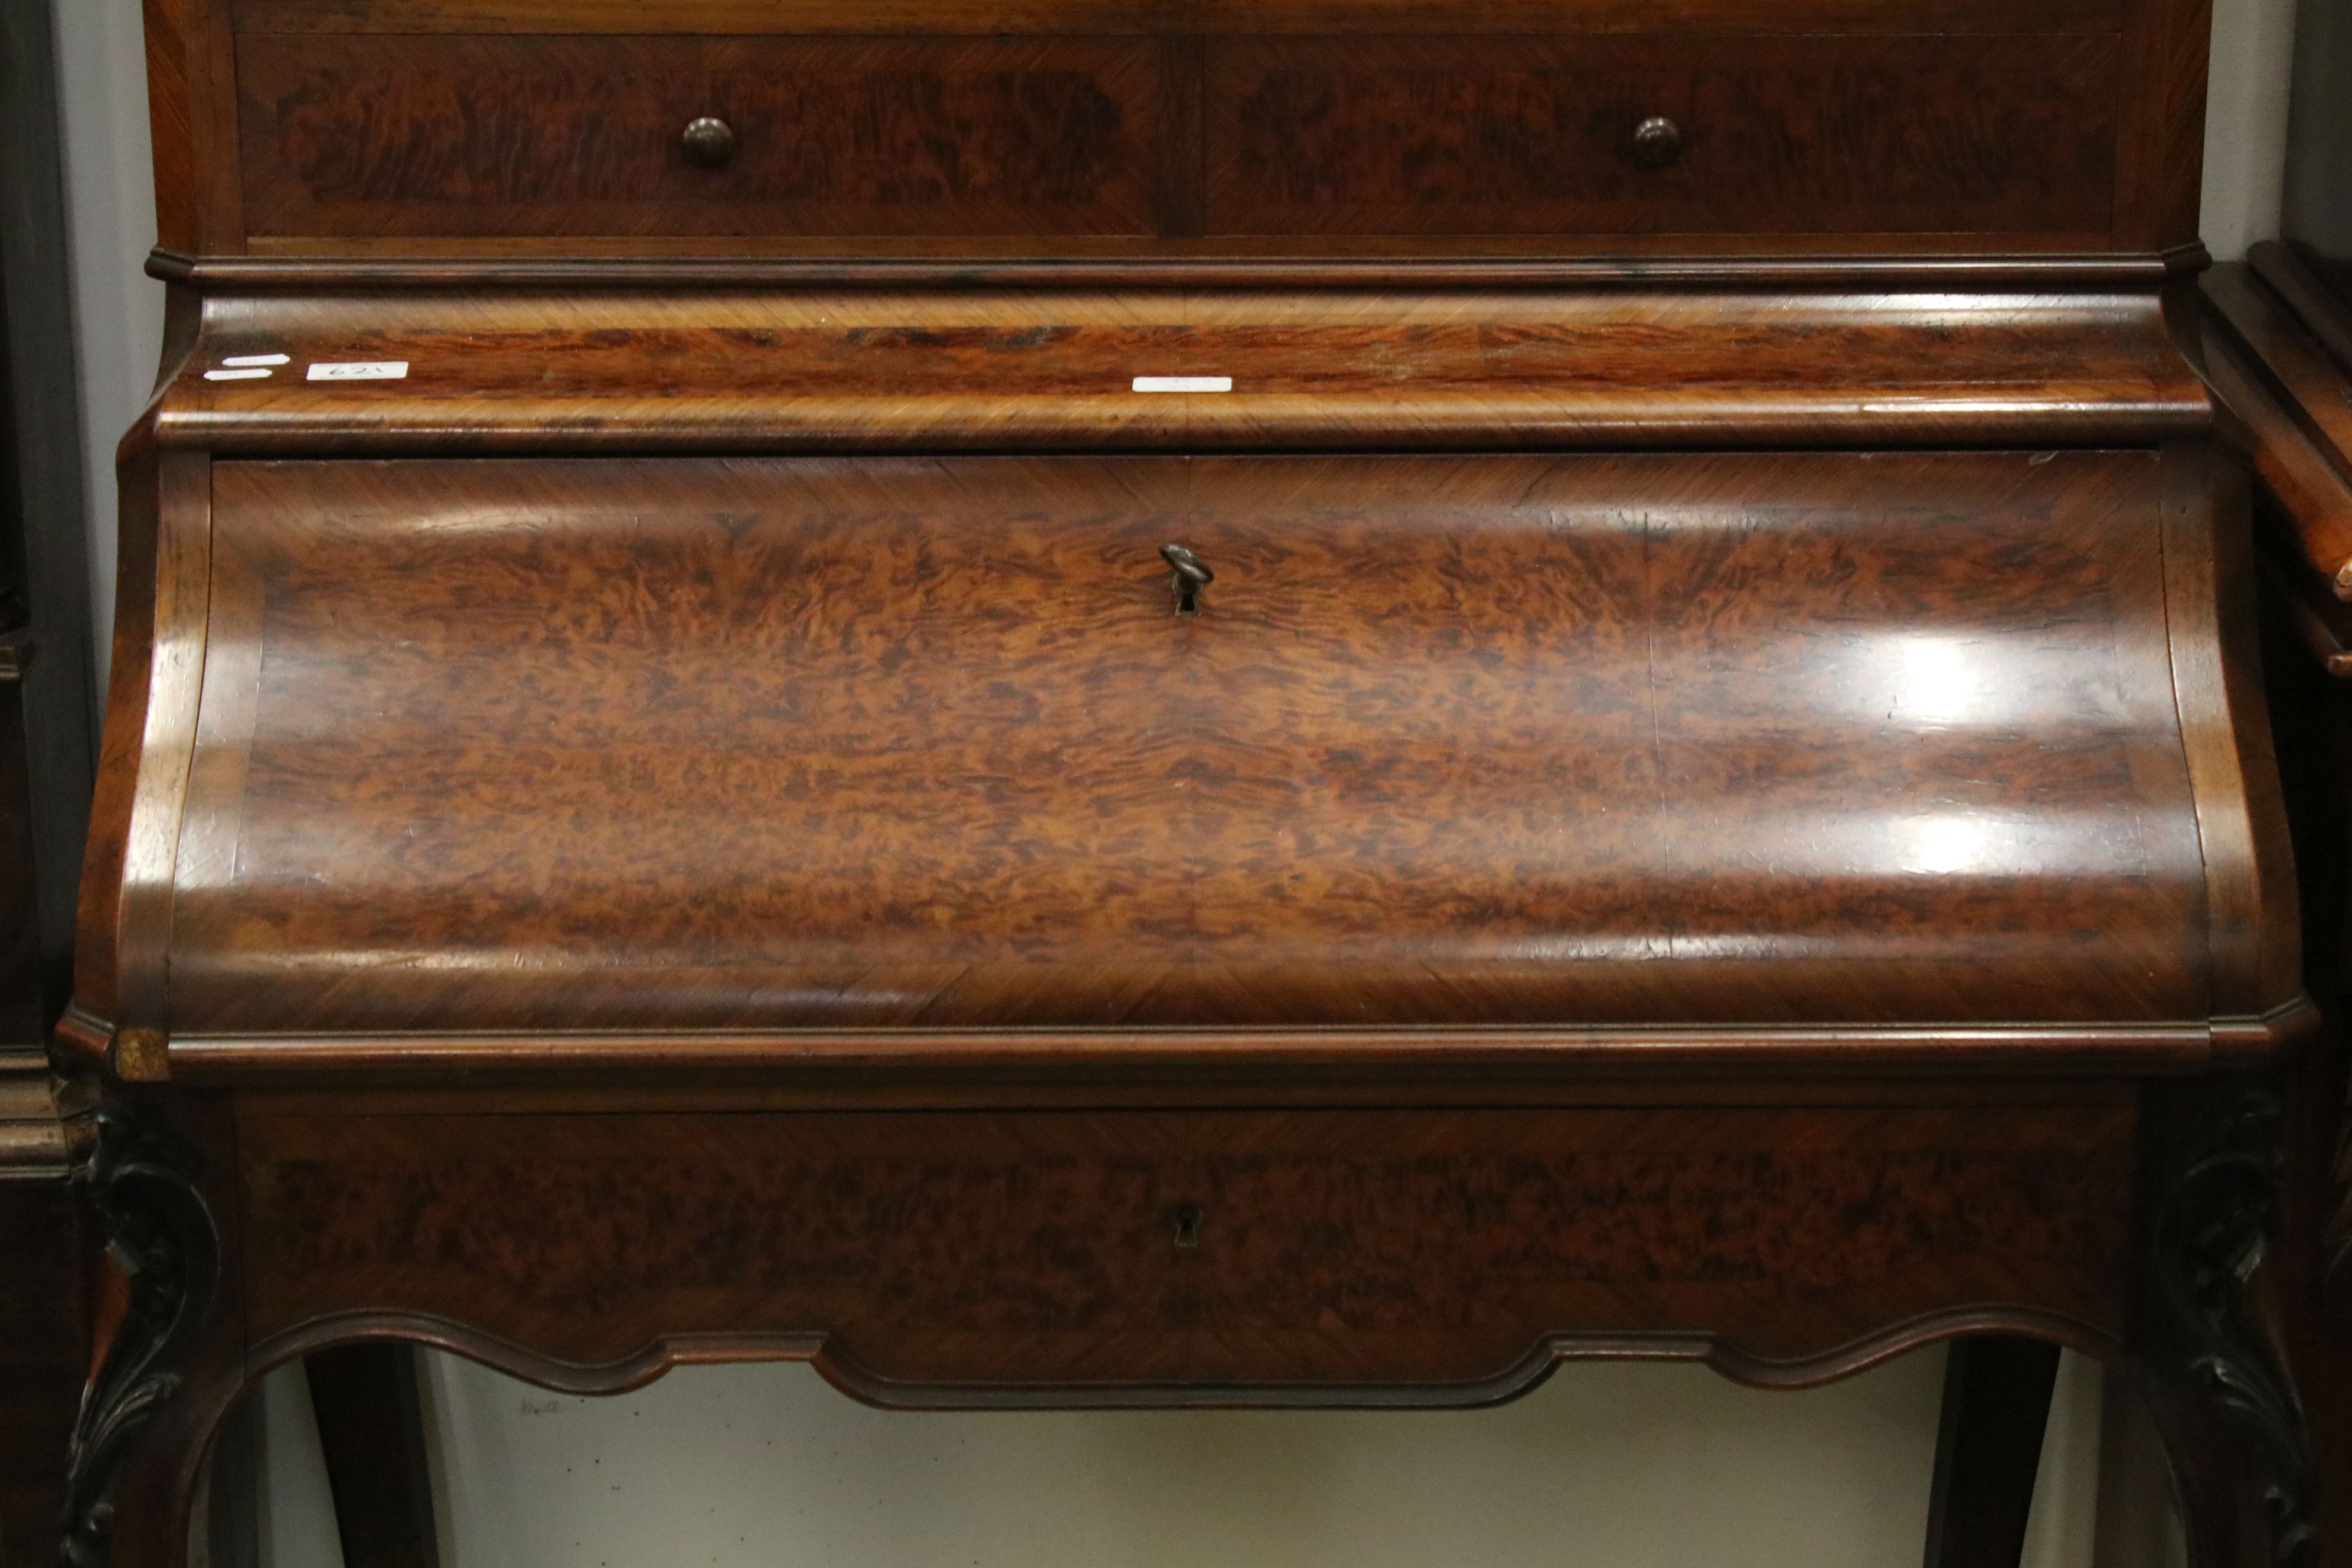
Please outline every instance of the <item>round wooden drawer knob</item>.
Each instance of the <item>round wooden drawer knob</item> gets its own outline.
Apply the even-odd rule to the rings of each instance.
[[[697,117],[686,126],[682,137],[683,151],[689,161],[702,167],[715,169],[722,167],[730,162],[737,146],[737,136],[727,121],[715,117]]]
[[[1676,160],[1683,149],[1683,132],[1675,121],[1664,116],[1651,116],[1642,121],[1633,130],[1631,146],[1635,162],[1653,169],[1664,168]]]

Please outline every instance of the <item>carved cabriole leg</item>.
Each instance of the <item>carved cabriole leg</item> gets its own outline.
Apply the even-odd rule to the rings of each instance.
[[[226,1238],[215,1216],[227,1212],[215,1184],[225,1179],[226,1141],[203,1135],[226,1127],[211,1106],[175,1103],[169,1117],[153,1102],[110,1101],[95,1111],[96,1141],[88,1173],[90,1207],[110,1261],[120,1273],[119,1316],[100,1327],[104,1350],[85,1393],[72,1443],[62,1556],[66,1568],[180,1568],[185,1562],[192,1486],[213,1427],[241,1384],[242,1357],[233,1331],[236,1316],[219,1288],[228,1276]]]
[[[2279,1102],[2267,1089],[2237,1082],[2197,1086],[2159,1101],[2174,1114],[2155,1117],[2143,1299],[2137,1373],[2166,1442],[2182,1497],[2192,1568],[2311,1568],[2317,1561],[2310,1453],[2298,1401],[2264,1331],[2257,1275],[2281,1183]]]

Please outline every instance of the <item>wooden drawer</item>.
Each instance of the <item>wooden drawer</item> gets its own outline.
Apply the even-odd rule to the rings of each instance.
[[[247,1279],[251,1333],[262,1340],[359,1309],[432,1328],[464,1323],[494,1337],[467,1346],[519,1370],[571,1376],[716,1334],[739,1350],[814,1352],[831,1374],[877,1400],[1084,1400],[1150,1387],[1170,1397],[1316,1398],[1419,1384],[1436,1400],[1492,1398],[1539,1377],[1556,1337],[1696,1356],[1759,1378],[1821,1357],[1812,1373],[1869,1359],[1871,1335],[1922,1338],[1938,1316],[2063,1321],[2074,1331],[2121,1332],[2136,1115],[2114,1094],[2070,1105],[1402,1110],[303,1115],[241,1113],[237,1143],[245,1233],[268,1238]]]
[[[237,46],[246,227],[278,238],[761,237],[817,247],[958,238],[1039,250],[1390,240],[1412,246],[1632,236],[2008,235],[2095,245],[2107,233],[2116,194],[2119,37],[2079,35],[1127,37],[695,37],[245,35]],[[725,123],[732,150],[698,163],[684,132],[702,116]]]
[[[1236,40],[1213,47],[1206,114],[1211,227],[1234,234],[1736,234],[2105,231],[2113,200],[2119,41],[2111,36],[1853,37],[1675,37]]]
[[[255,234],[309,236],[634,235],[1104,235],[1149,233],[1162,117],[1159,53],[1144,41],[1076,38],[253,37],[240,39],[238,63],[247,224]],[[708,167],[689,153],[684,130],[702,116],[721,119],[736,138],[731,154]]]

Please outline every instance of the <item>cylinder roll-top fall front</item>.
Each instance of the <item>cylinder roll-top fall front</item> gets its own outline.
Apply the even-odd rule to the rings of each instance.
[[[215,556],[200,729],[179,853],[171,963],[174,1027],[184,1034],[485,1028],[1490,1025],[2189,1019],[2210,1016],[2203,873],[2168,658],[2153,453],[1393,458],[1003,458],[223,463],[214,470]],[[1171,543],[1211,574],[1186,603]]]

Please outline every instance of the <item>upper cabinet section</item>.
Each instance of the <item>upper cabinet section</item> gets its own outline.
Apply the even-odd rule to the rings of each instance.
[[[1655,256],[2152,256],[2192,242],[2207,17],[2195,0],[1244,0],[1116,6],[1100,0],[150,0],[164,248],[201,258],[707,257],[817,260],[1497,260]]]

